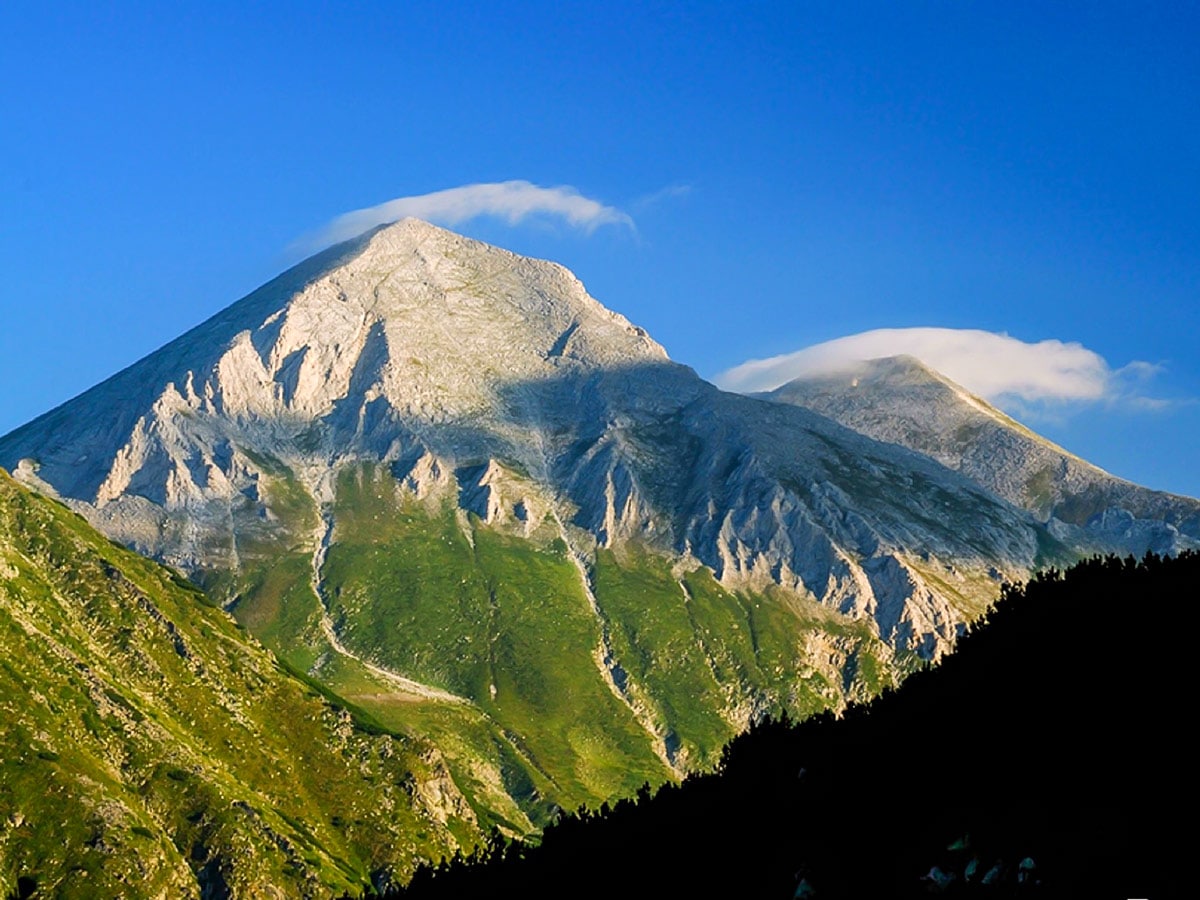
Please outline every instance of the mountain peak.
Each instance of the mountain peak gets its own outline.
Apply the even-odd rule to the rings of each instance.
[[[725,585],[773,585],[875,622],[880,636],[899,649],[933,656],[950,641],[963,610],[976,610],[1001,577],[1027,572],[1041,552],[1060,552],[1028,512],[1073,526],[1113,507],[1104,493],[1102,507],[1059,476],[1084,483],[1094,476],[910,356],[872,360],[844,373],[792,383],[769,399],[790,400],[807,389],[813,412],[720,392],[668,357],[643,331],[595,301],[569,271],[408,218],[376,229],[304,262],[125,371],[0,441],[0,463],[46,485],[112,536],[191,572],[248,572],[288,548],[305,548],[317,573],[345,515],[353,492],[376,480],[387,496],[380,523],[413,500],[453,509],[458,528],[472,529],[470,515],[513,538],[560,541],[584,577],[592,550],[644,544],[682,564],[704,565]],[[1150,516],[1160,527],[1141,546],[1176,546],[1173,526]],[[1177,506],[1181,526],[1196,504]],[[952,570],[958,587],[940,589]],[[1108,530],[1125,527],[1114,512]]]
[[[803,375],[764,395],[772,399],[820,409],[825,415],[846,406],[876,408],[881,416],[902,415],[906,404],[933,404],[939,407],[971,409],[973,413],[1001,420],[1006,426],[1024,430],[1024,428],[987,402],[913,355],[899,354],[852,362],[829,370]]]
[[[383,408],[416,426],[465,420],[495,411],[513,385],[542,381],[568,370],[594,370],[667,361],[667,354],[647,333],[593,299],[574,275],[559,264],[518,255],[413,218],[406,218],[314,255],[136,364],[3,439],[8,466],[25,457],[36,457],[44,477],[68,496],[94,503],[121,463],[131,434],[154,430],[158,442],[170,434],[183,416],[222,417],[244,427],[298,433],[331,417],[357,431]],[[125,490],[124,477],[104,490]]]
[[[903,355],[869,360],[835,371],[800,377],[763,396],[767,399],[811,409],[869,437],[911,449],[963,474],[992,493],[1036,515],[1060,538],[1098,552],[1170,552],[1197,544],[1196,501],[1150,491],[1117,478],[1047,440],[914,357]]]
[[[847,384],[854,386],[867,382],[898,386],[927,384],[956,385],[945,376],[915,356],[908,354],[893,355],[862,360],[851,360],[806,373],[775,389],[770,394],[787,393],[791,384],[798,390],[800,385],[828,384],[835,385]]]
[[[427,256],[449,253],[453,254],[457,248],[469,247],[478,252],[497,252],[512,257],[517,255],[501,248],[478,241],[422,219],[410,216],[374,227],[341,245],[355,250],[354,256],[369,253],[402,257],[415,252],[421,252]]]
[[[320,286],[334,287],[333,295],[343,303],[356,296],[367,317],[376,319],[409,350],[447,351],[457,365],[494,365],[498,353],[512,375],[525,368],[512,357],[523,352],[541,359],[573,360],[584,365],[604,366],[629,361],[666,360],[666,352],[643,331],[592,298],[575,275],[559,263],[524,256],[465,236],[410,216],[370,232],[353,257],[320,280],[319,300],[330,299]],[[437,346],[438,335],[452,335],[453,346]],[[302,291],[292,298],[291,305],[303,305],[307,298]]]
[[[865,361],[863,365],[867,371],[876,374],[880,377],[903,378],[917,379],[929,381],[935,380],[940,381],[944,380],[944,376],[915,356],[908,354],[900,354],[892,356],[881,357]]]

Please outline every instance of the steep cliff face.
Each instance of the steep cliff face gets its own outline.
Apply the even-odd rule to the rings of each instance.
[[[1147,489],[1115,477],[1042,438],[914,358],[903,356],[868,361],[831,373],[797,379],[764,396],[772,400],[811,409],[875,439],[907,447],[965,475],[984,489],[1033,514],[1054,536],[1084,552],[1169,553],[1200,546],[1200,501]]]

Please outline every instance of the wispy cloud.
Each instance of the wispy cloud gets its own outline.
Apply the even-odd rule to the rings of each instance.
[[[372,228],[408,217],[418,218],[438,224],[452,226],[482,216],[492,216],[514,225],[532,216],[542,215],[561,218],[569,225],[589,233],[603,225],[622,225],[633,229],[633,219],[623,211],[584,196],[571,186],[542,187],[522,180],[472,184],[420,195],[397,198],[378,205],[353,211],[339,216],[314,235],[301,242],[307,250],[313,250],[350,239]]]
[[[693,190],[692,186],[687,184],[673,184],[648,194],[639,197],[632,202],[631,208],[640,213],[659,205],[665,201],[687,197]]]
[[[792,353],[761,360],[751,360],[720,374],[715,380],[723,389],[745,393],[771,390],[797,377],[845,369],[866,360],[903,354],[911,355],[981,397],[992,401],[1039,405],[1106,401],[1127,404],[1130,408],[1159,409],[1167,403],[1142,395],[1147,382],[1161,371],[1161,367],[1138,360],[1114,370],[1101,355],[1079,344],[1052,339],[1031,343],[1003,334],[979,330],[924,327],[873,330],[822,343]]]

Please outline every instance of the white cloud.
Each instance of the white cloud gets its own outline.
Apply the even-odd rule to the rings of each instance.
[[[635,210],[640,213],[657,206],[666,201],[687,197],[693,190],[692,186],[687,184],[674,184],[635,199],[630,206]]]
[[[452,226],[480,216],[491,216],[516,224],[531,216],[539,214],[560,217],[570,225],[589,233],[601,225],[613,224],[633,227],[633,221],[626,213],[584,196],[571,186],[541,187],[520,179],[503,182],[466,185],[421,195],[397,198],[375,206],[346,213],[336,218],[310,239],[303,242],[309,250],[348,240],[372,228],[408,217],[413,217],[443,225]]]
[[[1123,401],[1148,409],[1162,402],[1139,396],[1141,386],[1161,368],[1138,360],[1114,371],[1101,355],[1077,343],[1049,339],[1030,344],[1007,335],[978,330],[923,327],[896,329],[878,329],[825,342],[792,353],[761,360],[751,360],[720,374],[715,380],[723,389],[745,393],[771,390],[797,377],[848,368],[865,360],[903,354],[911,355],[979,396],[989,400],[1039,404],[1070,402]]]

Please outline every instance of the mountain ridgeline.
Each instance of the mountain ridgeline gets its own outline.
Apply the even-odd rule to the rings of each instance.
[[[960,631],[998,597],[1002,584],[1097,549],[1176,550],[1196,545],[1200,503],[1104,480],[1075,462],[991,473],[811,401],[723,393],[668,357],[645,332],[598,304],[562,266],[509,253],[415,220],[403,220],[312,257],[108,381],[0,439],[0,462],[21,481],[78,512],[113,540],[181,570],[296,672],[418,746],[436,748],[450,782],[471,807],[470,827],[446,827],[465,846],[493,825],[508,836],[533,833],[565,809],[599,804],[714,764],[726,741],[766,716],[802,717],[872,696],[951,648]],[[964,460],[974,433],[990,447],[1004,443],[991,432],[953,427]],[[1023,479],[1025,495],[1005,493],[1011,479]]]

